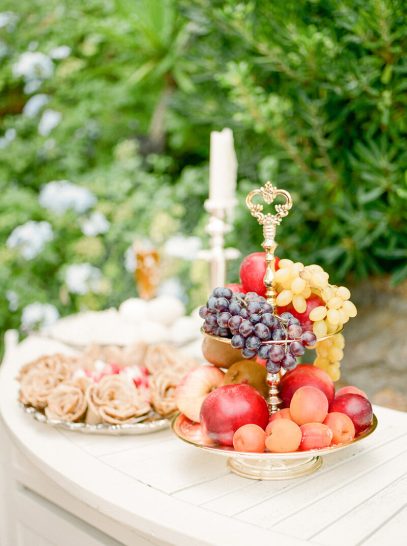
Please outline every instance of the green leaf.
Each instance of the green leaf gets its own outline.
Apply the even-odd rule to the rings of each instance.
[[[400,283],[407,278],[407,264],[405,264],[399,268],[397,268],[394,272],[391,277],[391,282],[393,286],[394,286]]]

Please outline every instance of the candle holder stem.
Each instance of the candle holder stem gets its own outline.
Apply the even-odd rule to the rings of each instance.
[[[199,258],[209,261],[211,265],[211,289],[220,286],[224,286],[226,278],[226,270],[227,260],[236,259],[240,256],[240,252],[234,248],[224,248],[225,244],[225,236],[231,229],[228,220],[236,203],[235,200],[223,205],[207,200],[205,203],[205,208],[210,215],[206,230],[210,237],[210,249],[199,252]]]

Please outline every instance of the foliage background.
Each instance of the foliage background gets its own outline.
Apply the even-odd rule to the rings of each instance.
[[[288,0],[280,1],[89,0],[80,3],[69,0],[3,0],[0,18],[0,283],[6,296],[0,300],[0,329],[20,327],[23,309],[36,302],[53,304],[62,316],[82,308],[101,308],[116,304],[134,293],[132,274],[123,267],[125,253],[135,236],[148,236],[159,246],[174,233],[204,237],[205,215],[202,206],[208,192],[208,147],[210,131],[229,125],[234,131],[239,164],[239,204],[229,242],[239,247],[243,254],[258,249],[261,235],[256,224],[247,217],[242,198],[253,186],[268,179],[292,192],[296,207],[279,232],[280,253],[310,263],[317,261],[329,271],[335,281],[391,273],[394,283],[407,277],[407,155],[403,139],[406,127],[406,9],[403,0]],[[91,191],[97,201],[81,214],[69,208],[62,214],[40,205],[40,190],[54,180],[68,180]],[[31,220],[50,223],[53,235],[32,260],[23,257],[20,246],[12,248],[9,237],[15,228]],[[203,295],[206,271],[202,263],[178,263],[192,307]],[[15,68],[25,52],[41,53],[51,60],[51,73],[31,82]],[[78,293],[70,289],[65,272],[70,265],[88,263],[99,270],[99,282]],[[90,236],[83,233],[83,223],[95,210],[104,215],[110,228]],[[24,112],[28,99],[39,94],[45,95],[48,102],[31,117]],[[47,109],[58,122],[43,129]],[[236,263],[230,268],[231,281],[237,273]],[[54,52],[65,45],[65,54]]]

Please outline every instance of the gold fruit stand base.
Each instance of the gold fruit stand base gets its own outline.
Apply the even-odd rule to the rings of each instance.
[[[322,457],[351,447],[370,436],[377,427],[377,418],[373,415],[373,421],[370,427],[349,443],[320,449],[287,453],[251,453],[234,451],[233,447],[217,446],[204,437],[199,424],[191,423],[184,415],[180,414],[172,421],[172,429],[179,438],[188,444],[217,455],[228,457],[227,464],[230,470],[241,477],[262,480],[274,480],[291,479],[308,475],[319,469],[322,464]]]

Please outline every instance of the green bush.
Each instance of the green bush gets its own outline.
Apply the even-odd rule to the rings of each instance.
[[[0,328],[19,327],[24,307],[36,302],[53,304],[64,315],[82,308],[101,308],[117,303],[134,292],[134,282],[122,262],[134,236],[152,237],[158,247],[173,233],[204,236],[209,131],[229,126],[234,129],[239,165],[239,205],[229,243],[237,246],[245,253],[258,249],[262,233],[244,208],[244,194],[268,179],[291,192],[296,205],[279,230],[280,253],[309,263],[320,262],[338,282],[348,276],[360,277],[380,273],[392,273],[395,283],[407,277],[407,194],[405,132],[406,13],[402,0],[213,1],[197,0],[89,0],[79,3],[62,0],[22,0],[18,3],[4,0],[0,17],[0,239],[0,280],[5,295],[0,304]],[[205,276],[204,264],[182,264],[182,277],[194,305],[201,298]],[[73,207],[55,210],[60,200],[78,187],[88,189],[73,201],[88,204],[80,213]],[[67,279],[71,264],[89,264],[77,271],[87,289],[72,289]],[[49,207],[44,207],[44,186],[55,180],[70,180],[75,186],[58,185]],[[32,242],[25,247],[16,245],[25,237]],[[178,273],[171,265],[166,276]],[[30,221],[23,231],[12,231]],[[238,268],[231,265],[231,278]]]

